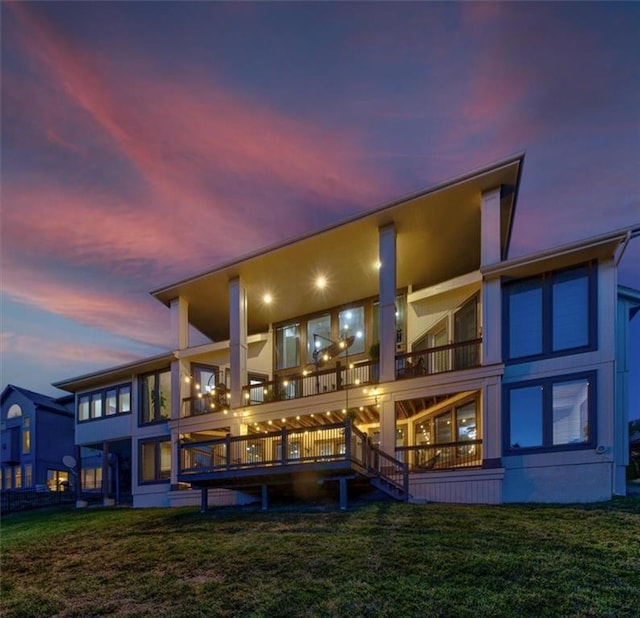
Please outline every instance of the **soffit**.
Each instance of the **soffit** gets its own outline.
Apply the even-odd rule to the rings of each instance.
[[[247,288],[249,334],[266,331],[271,324],[378,295],[379,273],[374,266],[378,258],[379,227],[394,224],[397,232],[397,288],[412,286],[415,290],[479,269],[480,260],[480,209],[482,192],[501,186],[512,187],[509,209],[511,219],[523,156],[519,156],[421,193],[407,197],[322,231],[228,264],[214,270],[152,292],[156,298],[168,306],[173,298],[182,297],[189,303],[189,322],[214,342],[229,338],[228,282],[239,276]],[[324,291],[318,291],[314,285],[315,278],[322,273],[329,283]],[[272,305],[265,305],[261,299],[267,291],[273,296]],[[509,230],[505,230],[503,244],[507,243]]]

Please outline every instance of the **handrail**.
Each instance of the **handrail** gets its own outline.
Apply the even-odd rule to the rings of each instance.
[[[362,386],[376,382],[378,361],[372,360],[367,360],[348,365],[337,362],[335,367],[313,371],[305,371],[300,374],[292,374],[257,384],[243,386],[243,400],[246,405],[258,405],[275,401],[293,400],[310,396]]]
[[[482,337],[471,340],[452,343],[442,346],[418,350],[403,354],[396,355],[396,378],[400,379],[430,375],[480,366],[481,362],[481,349]]]
[[[352,418],[342,422],[304,429],[285,429],[268,433],[218,438],[195,442],[181,442],[180,447],[180,475],[185,476],[235,470],[317,462],[349,461],[358,465],[366,471],[379,477],[408,495],[407,465],[375,447],[369,437],[354,426]]]
[[[413,446],[396,447],[396,454],[400,460],[405,462],[409,471],[414,472],[422,472],[439,471],[465,467],[477,467],[482,465],[482,439],[466,440],[436,444],[429,444]]]

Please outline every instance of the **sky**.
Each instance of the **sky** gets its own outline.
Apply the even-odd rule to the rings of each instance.
[[[1,182],[2,381],[50,394],[61,394],[50,383],[159,353],[170,346],[169,311],[148,292],[264,246],[312,231],[516,153],[526,152],[509,256],[513,257],[640,223],[640,3],[322,2],[52,2],[2,2]],[[640,315],[632,323],[631,417],[640,417]],[[619,270],[619,283],[640,289],[640,237],[629,244]]]

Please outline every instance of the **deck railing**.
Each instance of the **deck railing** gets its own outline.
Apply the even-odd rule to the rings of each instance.
[[[257,405],[274,401],[291,400],[370,384],[376,382],[378,362],[370,360],[353,364],[338,362],[335,367],[306,372],[299,375],[291,375],[271,381],[250,385],[243,387],[243,399],[247,405]]]
[[[269,433],[234,436],[191,443],[185,442],[180,445],[180,479],[188,481],[190,475],[204,475],[252,468],[256,469],[297,464],[343,461],[350,462],[363,472],[375,475],[407,492],[408,486],[406,465],[372,445],[370,438],[354,426],[349,418],[344,422],[298,430],[283,430]]]
[[[464,467],[477,467],[482,465],[482,440],[478,439],[430,445],[406,446],[396,448],[396,458],[406,463],[410,472],[418,472],[439,471]]]
[[[482,338],[411,352],[396,356],[396,378],[401,379],[429,375],[475,367],[481,364],[481,348]]]

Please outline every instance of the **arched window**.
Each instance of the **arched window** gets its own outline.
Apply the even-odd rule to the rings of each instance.
[[[7,419],[15,418],[18,417],[22,416],[22,411],[21,407],[17,404],[12,404],[9,409],[7,413]]]

